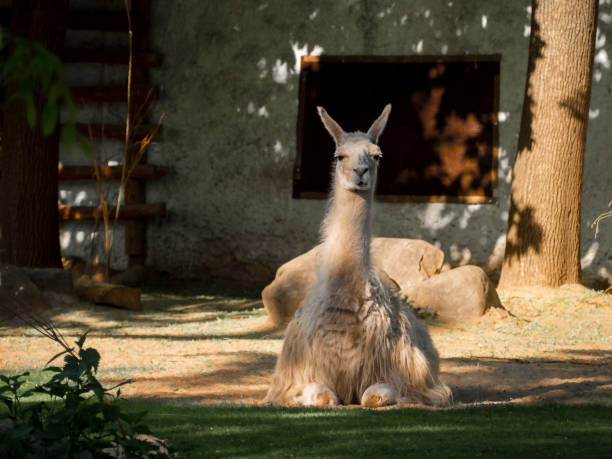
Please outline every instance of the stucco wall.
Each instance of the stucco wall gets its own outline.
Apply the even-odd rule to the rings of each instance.
[[[147,186],[148,202],[166,201],[169,217],[148,227],[148,266],[177,277],[211,276],[263,284],[271,279],[278,265],[317,244],[319,224],[325,209],[324,201],[291,199],[292,173],[296,152],[299,58],[301,54],[372,55],[501,54],[499,149],[499,181],[495,190],[496,203],[484,205],[401,203],[378,203],[375,213],[375,232],[378,236],[421,238],[441,246],[452,266],[475,262],[496,276],[503,254],[512,164],[516,150],[527,64],[530,0],[515,0],[511,2],[427,0],[260,0],[231,0],[204,2],[197,0],[153,1],[152,46],[164,55],[164,67],[152,72],[153,79],[162,86],[162,99],[155,105],[153,119],[165,112],[163,140],[149,150],[148,162],[169,167],[171,174]],[[608,35],[612,32],[611,0],[603,0],[601,7],[585,171],[582,244],[587,278],[610,278],[612,271],[612,221],[605,223],[597,241],[589,225],[612,197],[612,181],[607,178],[612,151],[607,142],[612,110]]]

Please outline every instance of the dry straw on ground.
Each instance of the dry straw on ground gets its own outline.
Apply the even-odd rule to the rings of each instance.
[[[260,302],[252,299],[179,293],[152,293],[143,295],[143,312],[133,312],[86,304],[53,309],[52,319],[71,342],[87,329],[92,330],[88,336],[89,345],[98,349],[102,356],[100,368],[102,381],[109,384],[129,378],[135,381],[123,389],[128,397],[150,397],[191,401],[197,403],[259,403],[265,395],[282,342],[282,332],[271,328]],[[459,325],[429,322],[431,335],[441,355],[441,377],[452,387],[456,403],[477,404],[508,402],[555,401],[573,403],[611,403],[612,396],[612,296],[576,286],[555,289],[534,288],[501,293],[502,302],[508,310],[494,309],[478,320]],[[0,370],[39,369],[59,350],[52,342],[28,327],[1,325],[0,330]]]

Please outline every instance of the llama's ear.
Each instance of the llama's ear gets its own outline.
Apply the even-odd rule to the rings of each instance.
[[[387,104],[383,110],[382,114],[377,118],[368,130],[367,135],[373,139],[374,143],[378,143],[378,140],[384,129],[387,123],[388,119],[391,109],[391,104]]]
[[[346,134],[336,121],[332,119],[323,107],[319,106],[317,108],[318,112],[323,124],[327,130],[333,138],[335,142],[336,146],[340,146],[344,141]]]

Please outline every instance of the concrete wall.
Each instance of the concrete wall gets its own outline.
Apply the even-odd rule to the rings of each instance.
[[[152,71],[153,79],[163,87],[162,99],[156,104],[153,119],[165,112],[163,141],[150,149],[148,162],[168,167],[172,173],[147,187],[148,202],[166,201],[169,217],[148,227],[148,265],[176,277],[215,277],[258,283],[268,282],[280,264],[317,244],[319,225],[325,209],[324,201],[292,199],[292,170],[296,153],[299,59],[302,54],[392,55],[501,54],[499,149],[499,182],[495,190],[496,204],[479,205],[404,203],[378,203],[375,214],[375,232],[378,236],[421,238],[441,246],[452,266],[475,262],[496,276],[503,255],[512,165],[516,150],[526,73],[531,0],[515,0],[511,2],[428,0],[229,0],[206,2],[197,0],[153,1],[152,37],[154,49],[164,54],[164,68]],[[612,162],[612,150],[608,145],[608,132],[612,117],[612,83],[609,58],[612,21],[610,0],[602,0],[585,170],[583,202],[583,262],[588,279],[612,279],[612,220],[605,223],[597,240],[589,225],[612,198],[612,184],[606,166]]]

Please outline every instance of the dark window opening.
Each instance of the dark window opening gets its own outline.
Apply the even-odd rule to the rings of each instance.
[[[316,105],[322,105],[345,131],[366,131],[388,102],[393,104],[392,112],[380,142],[384,157],[380,167],[376,194],[378,200],[399,201],[419,200],[426,201],[492,202],[497,172],[497,123],[500,56],[420,57],[363,57],[303,56],[300,80],[300,98],[298,124],[298,140],[293,192],[294,198],[326,198],[335,144],[317,117]]]

